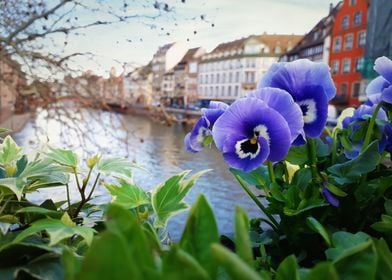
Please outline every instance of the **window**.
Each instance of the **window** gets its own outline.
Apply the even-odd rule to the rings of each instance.
[[[219,94],[219,88],[217,85],[215,88],[215,96],[218,96]]]
[[[225,94],[225,89],[223,85],[221,88],[221,96],[224,96]]]
[[[332,62],[332,66],[331,68],[332,74],[335,74],[339,72],[339,60],[335,60]]]
[[[230,91],[232,91],[232,87],[230,85],[228,88],[228,96],[231,96],[232,92]]]
[[[220,75],[218,72],[216,75],[216,83],[220,83]]]
[[[358,33],[358,47],[365,47],[366,43],[366,32],[364,31],[362,31]]]
[[[342,83],[340,87],[340,94],[343,98],[344,97],[347,95],[348,91],[348,87],[346,83]]]
[[[356,0],[350,0],[349,4],[351,5],[349,6],[354,6],[356,4]]]
[[[354,16],[354,25],[356,26],[361,24],[362,20],[362,13],[360,12],[356,12]]]
[[[349,26],[349,16],[347,15],[343,17],[342,23],[341,25],[342,29],[347,29]]]
[[[351,50],[353,46],[353,34],[349,34],[345,36],[344,49],[345,50]]]
[[[235,82],[239,82],[240,72],[236,72]]]
[[[230,71],[229,76],[229,81],[227,82],[232,83],[232,74]]]
[[[238,96],[239,92],[239,86],[237,85],[236,84],[234,92],[235,96]]]
[[[341,49],[341,37],[336,37],[334,41],[333,47],[333,51],[335,52],[339,52]]]
[[[353,82],[352,89],[352,96],[358,98],[358,97],[360,93],[360,84],[359,82],[355,82],[354,84]]]
[[[351,60],[349,59],[345,59],[344,58],[343,63],[342,73],[350,73]]]
[[[356,61],[356,71],[359,72],[363,69],[364,65],[364,59],[362,56],[360,59],[359,57]]]
[[[226,81],[226,75],[224,72],[222,75],[222,83],[225,83]]]

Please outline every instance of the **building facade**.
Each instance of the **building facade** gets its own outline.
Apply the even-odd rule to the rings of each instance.
[[[178,43],[170,43],[172,44],[167,44],[159,48],[157,52],[154,55],[152,61],[152,75],[153,73],[152,82],[153,96],[154,102],[160,102],[160,100],[169,97],[165,94],[169,91],[163,89],[162,87],[165,73],[166,73],[173,69],[183,57],[188,50],[182,44]]]
[[[174,68],[174,95],[171,103],[179,106],[180,107],[188,107],[188,105],[196,103],[198,101],[197,90],[198,66],[202,56],[206,51],[202,47],[189,49],[182,59]]]
[[[331,73],[337,90],[337,94],[333,101],[334,104],[341,107],[352,106],[358,106],[360,103],[359,96],[365,94],[365,85],[363,81],[361,71],[363,70],[366,40],[368,0],[344,0],[336,15],[332,31],[331,44],[331,50],[329,62],[331,69]]]
[[[280,61],[284,62],[298,60],[296,59],[305,58],[311,60],[311,61],[329,63],[329,59],[331,39],[332,30],[336,14],[342,4],[340,1],[334,8],[331,3],[330,5],[329,14],[318,22],[298,43],[293,49],[281,56]]]
[[[148,106],[152,105],[152,75],[151,64],[140,67],[134,70],[126,75],[123,80],[124,95],[124,99],[127,105]]]
[[[213,51],[202,56],[199,67],[198,78],[198,95],[201,102],[212,100],[219,100],[231,103],[236,99],[244,96],[250,91],[255,89],[260,79],[273,63],[277,61],[281,55],[289,50],[298,43],[302,36],[296,35],[270,35],[265,33],[261,35],[254,35],[230,42],[218,45]]]

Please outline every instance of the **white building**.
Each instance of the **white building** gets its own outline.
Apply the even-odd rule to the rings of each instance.
[[[123,80],[124,98],[126,104],[146,106],[152,105],[152,77],[151,64],[140,67],[129,73],[125,76]]]
[[[303,36],[295,35],[270,35],[265,33],[261,35],[254,35],[227,43],[220,44],[211,52],[203,55],[199,66],[198,81],[199,85],[198,90],[200,100],[219,100],[231,102],[237,98],[245,96],[251,90],[255,89],[259,80],[274,62],[278,61],[280,55],[296,45]]]
[[[168,72],[174,68],[183,57],[187,51],[186,47],[179,43],[173,43],[162,46],[157,51],[154,55],[152,61],[152,71],[153,75],[152,79],[153,95],[154,101],[160,101],[161,98],[165,98],[164,92],[162,89],[164,74]]]

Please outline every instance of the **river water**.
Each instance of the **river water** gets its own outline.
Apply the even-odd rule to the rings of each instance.
[[[187,203],[192,204],[200,193],[204,194],[214,210],[219,229],[222,234],[229,234],[234,232],[234,214],[235,206],[239,205],[246,209],[251,217],[256,217],[261,215],[257,208],[237,183],[230,173],[219,152],[214,148],[208,149],[196,154],[191,154],[185,151],[183,143],[184,136],[192,128],[177,124],[170,126],[152,121],[148,117],[131,115],[122,115],[117,113],[91,110],[81,110],[58,108],[54,110],[39,110],[22,131],[13,135],[16,142],[24,148],[26,152],[33,153],[41,149],[46,145],[73,149],[82,158],[98,153],[104,155],[126,157],[149,171],[134,169],[134,180],[137,185],[146,190],[150,190],[169,177],[184,170],[191,170],[195,172],[207,169],[213,169],[200,178],[186,198]],[[187,211],[177,215],[169,221],[168,229],[173,239],[178,239],[181,233],[187,216]],[[55,200],[62,200],[66,197],[64,188],[55,188],[42,191],[31,199],[38,201],[49,197]],[[96,191],[101,197],[98,202],[106,202],[111,199],[103,186]],[[71,194],[74,200],[79,196],[75,189]]]

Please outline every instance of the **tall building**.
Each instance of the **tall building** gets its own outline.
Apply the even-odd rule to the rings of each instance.
[[[362,73],[366,83],[367,83],[378,75],[373,69],[374,63],[378,57],[385,56],[392,59],[392,0],[371,0],[368,12],[368,16],[365,56],[365,64]],[[360,94],[360,101],[366,101],[366,96]]]
[[[302,58],[305,58],[313,61],[329,63],[329,59],[331,39],[331,35],[336,13],[342,5],[341,1],[334,7],[330,4],[329,12],[327,16],[323,18],[301,39],[296,46],[286,53],[280,57],[280,61],[284,62],[291,61]]]
[[[197,86],[198,68],[201,57],[205,52],[205,51],[202,47],[195,48],[189,49],[182,59],[174,68],[174,95],[172,101],[172,103],[179,105],[180,107],[197,102],[198,98],[197,93]]]
[[[337,91],[336,97],[334,98],[333,103],[341,107],[350,106],[356,106],[360,105],[359,96],[365,92],[365,86],[363,82],[361,72],[363,68],[365,51],[368,3],[368,0],[344,0],[336,15],[332,31],[331,50],[329,64],[331,68],[331,72]]]
[[[153,75],[152,79],[153,95],[154,102],[160,102],[161,99],[165,99],[167,96],[165,95],[167,91],[162,90],[162,86],[165,73],[173,69],[183,57],[188,50],[182,44],[178,43],[170,43],[172,44],[167,44],[159,48],[157,52],[154,55],[152,61],[152,71]]]
[[[278,58],[298,43],[302,36],[296,35],[285,35],[267,34],[265,33],[261,35],[254,35],[227,43],[223,43],[219,45],[209,53],[203,55],[199,66],[198,79],[199,85],[198,89],[199,99],[206,103],[210,100],[221,100],[229,103],[233,101],[237,98],[245,96],[251,90],[255,89],[261,77]]]

